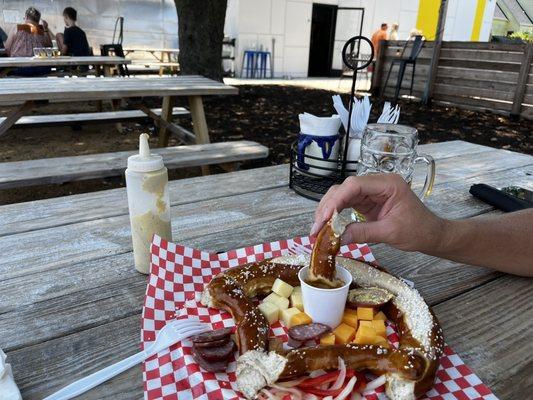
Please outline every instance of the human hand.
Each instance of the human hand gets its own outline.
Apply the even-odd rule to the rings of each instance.
[[[331,217],[335,209],[339,212],[348,207],[352,207],[365,216],[367,222],[361,222],[349,224],[342,238],[343,243],[350,243],[377,242],[386,243],[403,250],[414,251],[431,252],[440,242],[440,236],[446,221],[438,217],[425,207],[401,176],[394,174],[377,174],[367,176],[349,177],[340,185],[333,186],[322,199],[315,213],[315,223],[311,231],[312,236],[316,235],[322,227]]]

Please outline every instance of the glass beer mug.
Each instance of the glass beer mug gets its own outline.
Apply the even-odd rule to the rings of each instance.
[[[358,175],[365,175],[379,173],[396,173],[402,176],[407,183],[411,186],[415,165],[421,163],[425,164],[427,169],[423,189],[417,194],[421,200],[430,195],[433,187],[435,176],[435,163],[432,157],[428,155],[420,155],[417,153],[418,137],[418,133],[415,128],[403,125],[389,124],[368,124],[365,129],[361,144],[361,151],[360,164],[358,167]]]

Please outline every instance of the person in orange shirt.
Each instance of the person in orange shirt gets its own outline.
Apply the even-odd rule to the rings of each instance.
[[[372,42],[374,49],[374,59],[377,59],[377,57],[379,53],[379,44],[381,40],[388,40],[388,36],[387,32],[388,28],[388,24],[386,23],[382,23],[380,29],[375,32],[374,33],[371,38],[371,42]]]

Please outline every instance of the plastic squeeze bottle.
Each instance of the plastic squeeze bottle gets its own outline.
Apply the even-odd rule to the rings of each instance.
[[[140,272],[146,274],[150,272],[151,257],[150,252],[152,238],[155,233],[168,241],[172,240],[168,186],[168,172],[160,155],[150,154],[147,134],[141,134],[139,140],[139,154],[129,156],[125,173],[133,247],[135,268]]]

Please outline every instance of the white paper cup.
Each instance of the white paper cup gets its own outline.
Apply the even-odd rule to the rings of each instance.
[[[341,323],[345,307],[350,285],[352,281],[352,276],[344,267],[336,266],[336,277],[342,280],[346,283],[341,287],[333,289],[323,289],[312,286],[306,283],[309,267],[305,267],[300,270],[298,276],[301,284],[304,309],[305,313],[310,316],[313,322],[321,323],[330,326],[333,330]]]

